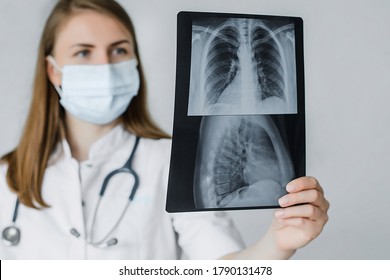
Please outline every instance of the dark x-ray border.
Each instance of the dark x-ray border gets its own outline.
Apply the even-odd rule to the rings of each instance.
[[[303,22],[301,18],[297,17],[241,14],[199,12],[179,12],[177,19],[177,50],[176,73],[175,109],[171,158],[167,193],[166,212],[219,211],[244,209],[255,209],[278,208],[278,205],[249,207],[215,208],[208,208],[196,209],[194,201],[193,190],[194,169],[195,165],[199,131],[202,116],[187,116],[189,97],[191,62],[192,23],[196,20],[213,17],[230,18],[247,18],[273,20],[287,19],[294,23],[295,33],[296,74],[297,82],[297,114],[275,115],[270,116],[277,125],[282,124],[285,128],[287,143],[294,166],[295,178],[305,176],[306,170],[305,114],[304,79],[303,34]]]

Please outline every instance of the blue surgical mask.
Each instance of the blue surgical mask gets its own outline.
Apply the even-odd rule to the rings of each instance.
[[[139,73],[137,69],[137,60],[133,59],[123,62],[113,64],[93,65],[66,65],[61,69],[52,56],[48,56],[48,59],[58,71],[62,72],[62,83],[61,87],[54,85],[60,97],[60,102],[65,110],[77,118],[86,122],[100,125],[112,122],[125,112],[134,96],[138,93],[140,85],[140,80]]]

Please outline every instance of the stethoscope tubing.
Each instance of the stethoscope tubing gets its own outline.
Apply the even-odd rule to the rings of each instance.
[[[135,171],[131,167],[135,152],[138,146],[140,137],[136,137],[135,143],[131,154],[124,166],[109,173],[104,180],[103,183],[102,187],[99,194],[102,198],[103,197],[108,184],[110,179],[115,175],[119,173],[129,173],[133,175],[135,182],[134,181],[134,186],[130,194],[129,198],[130,202],[133,199],[138,188],[139,182],[139,178]]]
[[[18,197],[16,200],[16,201],[13,214],[12,223],[15,224],[17,219],[19,207],[20,202]]]
[[[135,171],[132,168],[132,162],[139,143],[140,137],[137,136],[130,156],[124,166],[109,173],[104,180],[101,189],[99,193],[99,198],[96,206],[94,211],[93,218],[90,230],[90,237],[88,241],[84,236],[84,239],[90,244],[102,248],[110,246],[117,244],[117,239],[115,238],[110,239],[107,243],[107,246],[101,246],[104,242],[116,229],[119,225],[136,193],[139,185],[139,178]],[[109,182],[111,178],[115,175],[121,173],[130,173],[134,178],[134,184],[130,194],[127,202],[119,218],[115,224],[104,238],[97,242],[92,242],[92,235],[95,224],[97,213],[102,199],[107,188]],[[18,216],[18,212],[20,203],[19,198],[17,197],[14,209],[12,220],[12,225],[4,229],[2,233],[2,237],[4,244],[11,246],[16,246],[19,244],[20,236],[20,229],[16,225],[16,221]],[[10,228],[14,229],[18,235],[17,242],[12,242],[11,238],[6,240],[7,232]],[[72,228],[70,232],[73,236],[79,237],[81,236],[75,228]]]

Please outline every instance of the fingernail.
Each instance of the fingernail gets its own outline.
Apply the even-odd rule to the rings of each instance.
[[[285,196],[279,199],[279,204],[282,206],[288,203],[288,198]]]
[[[283,210],[279,210],[275,212],[275,217],[278,218],[282,217],[284,215],[284,211]]]
[[[296,186],[292,184],[287,184],[286,189],[288,192],[293,192],[296,188]]]

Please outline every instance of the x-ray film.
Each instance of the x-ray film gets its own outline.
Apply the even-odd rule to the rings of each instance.
[[[278,199],[286,193],[286,184],[293,179],[305,175],[305,120],[303,54],[303,34],[302,19],[293,17],[191,12],[181,12],[178,16],[176,85],[174,125],[166,210],[170,212],[270,208],[278,207]]]

